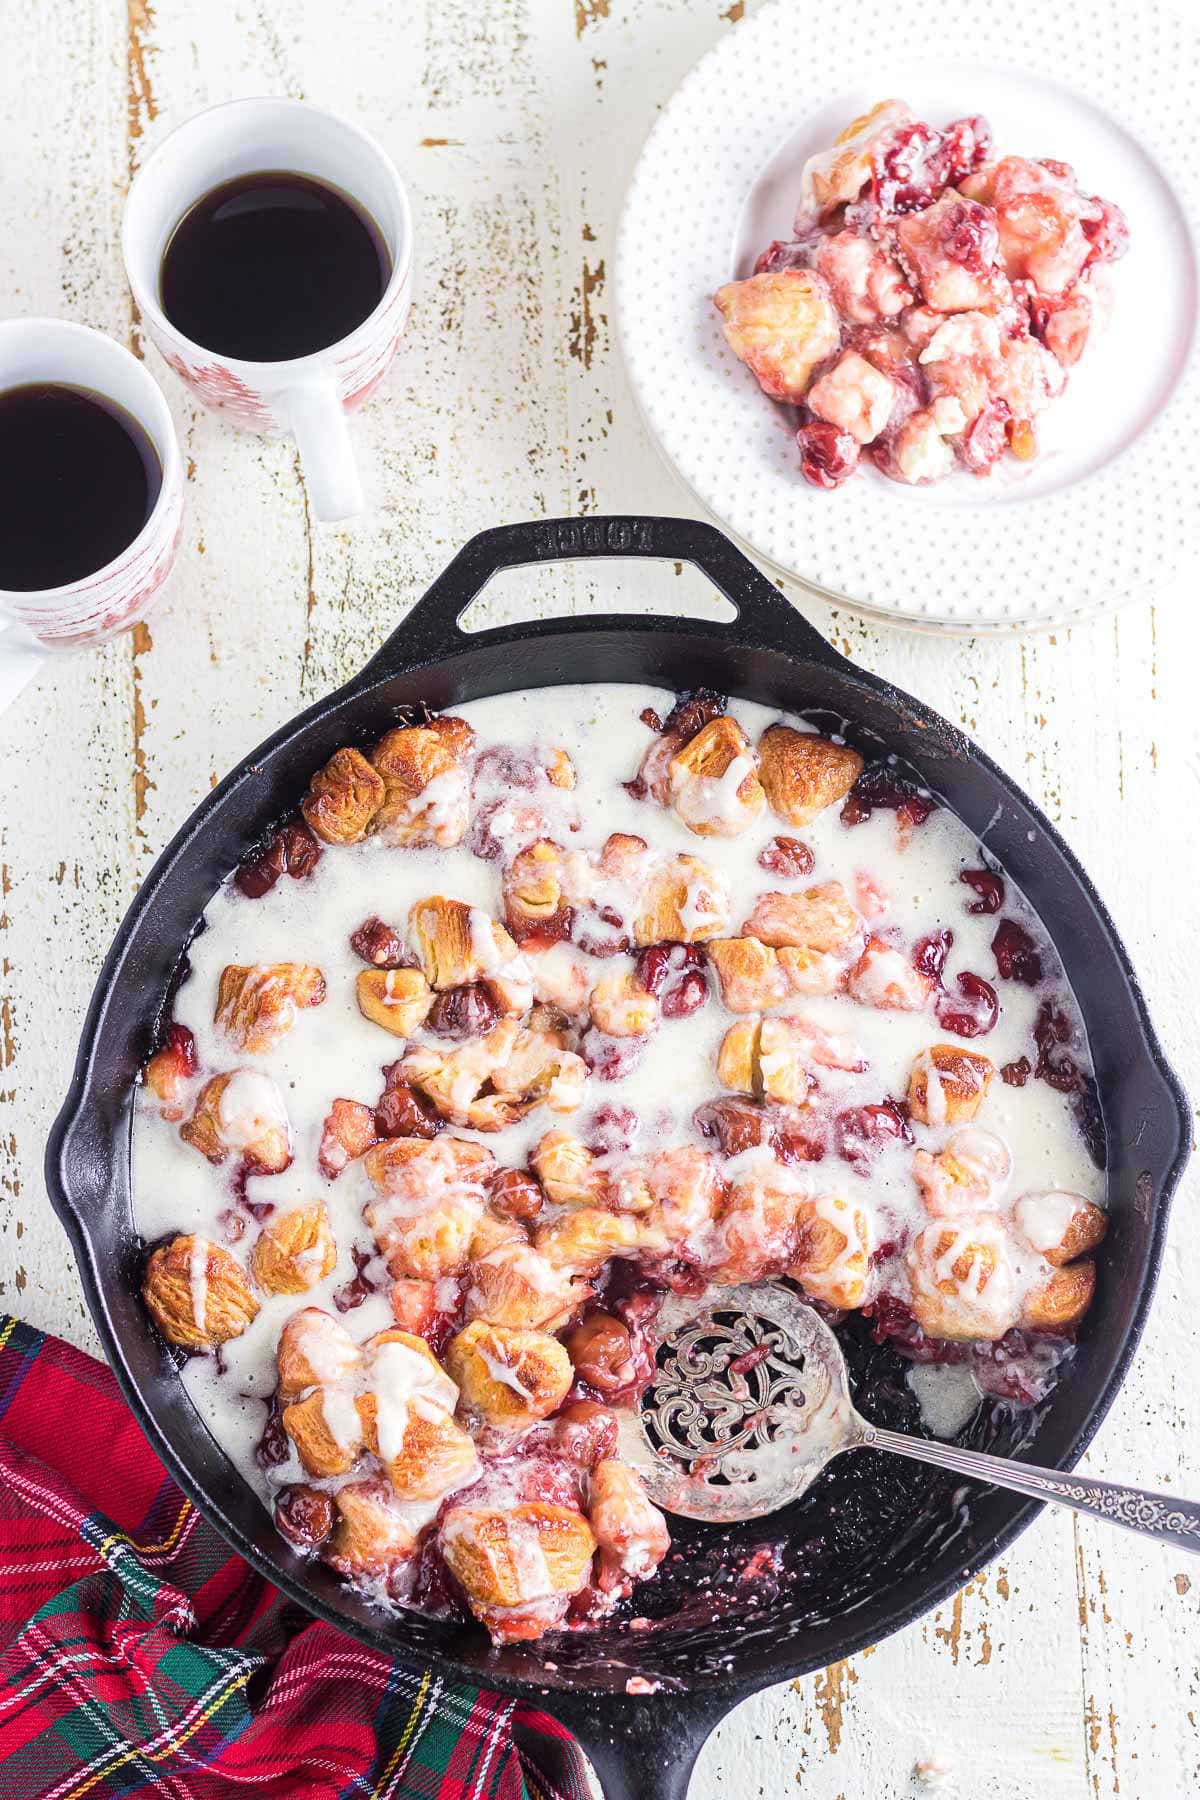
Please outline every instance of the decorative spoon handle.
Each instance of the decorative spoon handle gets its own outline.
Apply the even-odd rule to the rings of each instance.
[[[925,1439],[919,1439],[867,1424],[861,1440],[862,1445],[883,1449],[1039,1499],[1057,1502],[1191,1552],[1200,1552],[1200,1504],[1140,1489],[1044,1468]]]

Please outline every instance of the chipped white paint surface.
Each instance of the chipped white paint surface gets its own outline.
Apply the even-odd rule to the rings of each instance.
[[[610,335],[606,291],[621,191],[656,111],[697,56],[740,18],[740,0],[278,0],[45,0],[36,7],[0,0],[5,102],[0,109],[0,313],[58,313],[139,343],[115,248],[124,186],[149,146],[196,107],[237,94],[284,92],[348,112],[382,137],[410,185],[418,223],[418,278],[412,321],[393,372],[355,426],[376,497],[370,517],[348,529],[311,530],[293,448],[240,436],[197,410],[159,364],[185,447],[189,507],[181,569],[151,626],[95,654],[57,662],[0,722],[0,909],[0,1304],[93,1350],[97,1345],[40,1174],[42,1142],[67,1080],[82,1010],[112,932],[158,848],[209,785],[266,732],[355,669],[466,537],[485,524],[547,512],[693,509],[642,433]],[[941,1612],[861,1657],[743,1705],[706,1747],[693,1788],[699,1800],[952,1793],[966,1800],[1167,1800],[1200,1790],[1200,1573],[1181,1556],[1063,1516],[1044,1516],[1008,1557]],[[1093,872],[1131,946],[1168,1049],[1192,1089],[1200,1093],[1200,1025],[1191,978],[1200,863],[1196,592],[1058,637],[999,643],[921,639],[870,627],[792,592],[846,654],[909,688],[973,733],[1044,805]],[[1095,1472],[1200,1494],[1200,1329],[1194,1292],[1200,1246],[1194,1176],[1183,1185],[1148,1341],[1087,1465]],[[664,568],[623,575],[599,568],[509,578],[486,602],[491,623],[523,611],[589,611],[633,579],[640,605],[667,611],[704,603],[699,584]]]

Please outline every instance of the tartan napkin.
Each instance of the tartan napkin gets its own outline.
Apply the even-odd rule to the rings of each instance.
[[[410,1671],[295,1608],[228,1549],[168,1478],[121,1399],[109,1369],[65,1343],[0,1314],[0,1795],[9,1800],[97,1800],[150,1792],[170,1800],[233,1800],[237,1796],[318,1800],[586,1800],[590,1791],[580,1755],[569,1735],[549,1716],[501,1696]]]

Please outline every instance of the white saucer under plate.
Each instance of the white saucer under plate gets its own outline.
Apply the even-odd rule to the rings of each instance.
[[[1200,62],[1199,25],[1159,0],[1073,1],[935,0],[916,9],[874,0],[836,6],[808,0],[777,0],[737,26],[687,75],[652,132],[634,174],[618,235],[617,306],[621,339],[637,400],[663,452],[704,506],[760,556],[833,598],[901,622],[965,632],[1058,626],[1177,585],[1200,549],[1200,355],[1196,346],[1200,137],[1194,85]],[[1042,431],[1043,450],[1034,464],[1007,463],[984,481],[958,472],[933,489],[905,488],[867,468],[833,494],[814,490],[800,478],[790,412],[768,401],[725,345],[710,294],[732,276],[749,274],[757,251],[790,231],[802,162],[874,102],[896,95],[936,124],[976,111],[990,119],[999,152],[1056,157],[1074,164],[1084,186],[1121,204],[1132,228],[1130,252],[1112,271],[1114,313],[1107,332],[1089,347]]]

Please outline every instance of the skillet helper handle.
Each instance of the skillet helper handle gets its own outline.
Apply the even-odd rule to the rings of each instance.
[[[863,1440],[864,1444],[923,1461],[1030,1497],[1063,1505],[1181,1549],[1200,1554],[1200,1505],[1189,1500],[1067,1472],[1059,1471],[926,1440],[916,1439],[873,1426]]]
[[[704,621],[714,633],[737,630],[738,641],[791,650],[807,658],[822,658],[840,667],[843,660],[736,545],[715,526],[696,519],[645,515],[603,515],[520,522],[482,531],[466,543],[362,671],[363,678],[378,679],[416,661],[447,656],[481,633],[464,633],[458,624],[461,616],[494,575],[506,569],[532,564],[593,559],[644,559],[689,562],[699,569],[737,610],[737,622]],[[638,611],[634,601],[625,610]]]
[[[637,1696],[568,1692],[547,1696],[548,1707],[577,1738],[596,1771],[605,1800],[686,1800],[692,1772],[710,1733],[730,1711],[729,1699],[706,1693],[680,1693],[664,1691]]]

